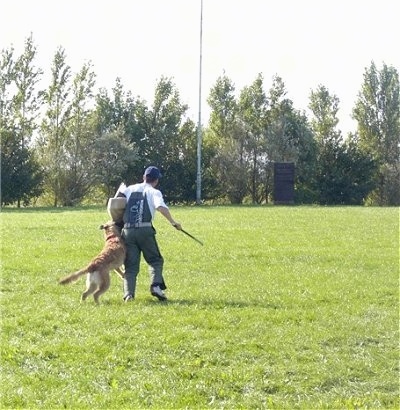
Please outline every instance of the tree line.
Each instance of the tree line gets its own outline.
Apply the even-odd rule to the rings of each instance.
[[[65,50],[61,46],[56,50],[51,65],[51,77],[46,89],[38,89],[44,71],[35,65],[37,49],[32,35],[25,40],[23,53],[17,56],[12,46],[1,51],[0,62],[1,205],[31,205],[73,206],[84,203],[104,203],[121,182],[131,183],[140,180],[146,165],[158,165],[164,174],[161,185],[168,202],[191,204],[196,200],[197,148],[197,126],[187,115],[189,107],[181,102],[179,91],[171,78],[163,77],[156,83],[152,105],[126,90],[118,77],[111,91],[101,87],[95,94],[96,75],[90,61],[74,73],[68,64]],[[268,90],[262,74],[258,74],[253,83],[236,92],[234,82],[223,72],[209,92],[207,102],[211,110],[208,124],[202,127],[202,198],[204,202],[240,204],[244,203],[263,204],[273,200],[273,165],[277,162],[295,162],[295,203],[362,205],[400,205],[400,91],[398,70],[384,63],[379,69],[373,61],[364,71],[360,90],[352,112],[358,129],[344,137],[338,127],[339,98],[321,84],[311,91],[308,105],[311,115],[297,109],[288,97],[283,78],[275,75]]]

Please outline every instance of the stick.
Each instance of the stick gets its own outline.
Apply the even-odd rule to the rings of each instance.
[[[202,242],[198,239],[196,238],[192,235],[183,229],[180,229],[182,232],[197,242],[201,245],[203,246],[203,242]]]

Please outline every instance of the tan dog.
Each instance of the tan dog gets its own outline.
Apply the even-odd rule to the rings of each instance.
[[[105,244],[101,252],[84,268],[59,280],[59,284],[67,284],[78,280],[80,276],[87,274],[86,289],[81,296],[81,301],[84,301],[91,293],[98,304],[100,295],[107,291],[110,285],[110,271],[114,269],[118,272],[119,276],[123,278],[124,274],[120,268],[124,263],[126,252],[126,248],[120,233],[121,230],[111,221],[99,227],[104,230]]]

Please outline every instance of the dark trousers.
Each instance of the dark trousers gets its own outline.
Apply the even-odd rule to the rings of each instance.
[[[140,267],[141,253],[149,267],[150,281],[151,285],[159,285],[164,290],[166,288],[162,273],[164,260],[160,252],[155,236],[156,232],[153,227],[141,227],[139,228],[123,228],[122,235],[125,241],[127,250],[127,255],[125,261],[125,277],[123,286],[124,298],[129,294],[135,297],[136,282]]]

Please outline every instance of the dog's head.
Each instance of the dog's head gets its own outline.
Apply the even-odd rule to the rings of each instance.
[[[104,233],[106,238],[111,235],[115,235],[119,237],[121,234],[121,228],[113,221],[109,221],[104,224],[100,225],[100,229],[104,230]]]

